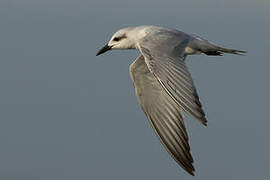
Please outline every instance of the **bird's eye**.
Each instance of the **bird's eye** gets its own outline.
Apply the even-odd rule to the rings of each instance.
[[[116,37],[112,40],[115,41],[119,41],[121,39],[117,37]]]

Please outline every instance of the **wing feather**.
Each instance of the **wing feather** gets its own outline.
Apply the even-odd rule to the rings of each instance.
[[[140,55],[130,67],[130,73],[135,89],[138,100],[150,123],[153,128],[164,146],[169,153],[176,161],[183,168],[192,175],[194,175],[193,159],[190,153],[190,147],[188,141],[188,137],[184,123],[183,116],[181,113],[181,107],[169,96],[153,74],[149,70],[146,64],[142,55]]]
[[[188,36],[182,35],[179,31],[178,35],[177,32],[170,33],[158,32],[159,33],[148,35],[138,44],[138,48],[144,57],[146,63],[149,70],[153,74],[169,96],[187,112],[202,123],[202,124],[206,125],[207,121],[204,113],[194,84],[191,76],[185,64],[184,58],[185,60],[184,51],[187,46],[188,42]]]

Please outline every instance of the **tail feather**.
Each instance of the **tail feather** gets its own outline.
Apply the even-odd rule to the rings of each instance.
[[[214,46],[217,50],[218,51],[226,53],[234,54],[238,55],[242,55],[247,52],[245,51],[239,50],[227,48],[225,48],[218,46]]]
[[[194,49],[195,49],[207,55],[214,56],[222,56],[223,53],[226,53],[240,55],[242,55],[247,52],[246,51],[233,49],[221,47],[222,46],[218,46],[208,41],[197,36],[194,36],[194,38],[189,45],[190,46]]]

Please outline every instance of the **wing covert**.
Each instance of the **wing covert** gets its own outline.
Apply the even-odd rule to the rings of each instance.
[[[160,32],[146,36],[139,44],[138,48],[144,57],[148,68],[153,74],[169,96],[178,104],[188,113],[198,120],[203,124],[206,125],[207,121],[204,113],[195,87],[191,76],[185,64],[184,58],[185,60],[184,52],[190,40],[188,35],[180,33],[175,32],[173,33]]]

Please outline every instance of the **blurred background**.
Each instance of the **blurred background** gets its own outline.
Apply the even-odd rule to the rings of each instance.
[[[158,0],[138,0],[134,1],[120,0],[109,1],[98,0],[0,0],[0,179],[11,180],[40,180],[127,179],[131,180],[144,179],[217,179],[221,180],[236,179],[244,179],[248,180],[269,178],[270,144],[269,94],[270,90],[269,80],[270,14],[270,0],[226,0],[183,1],[173,0],[164,1]],[[157,25],[169,27],[196,34],[222,46],[248,51],[247,56],[226,55],[222,57],[196,56],[189,56],[187,62],[208,119],[208,127],[204,127],[187,115],[185,120],[190,138],[191,151],[195,160],[196,176],[192,177],[177,165],[162,146],[152,130],[137,101],[129,75],[129,66],[139,53],[135,51],[114,51],[98,57],[94,56],[116,30],[123,27],[138,25]]]

